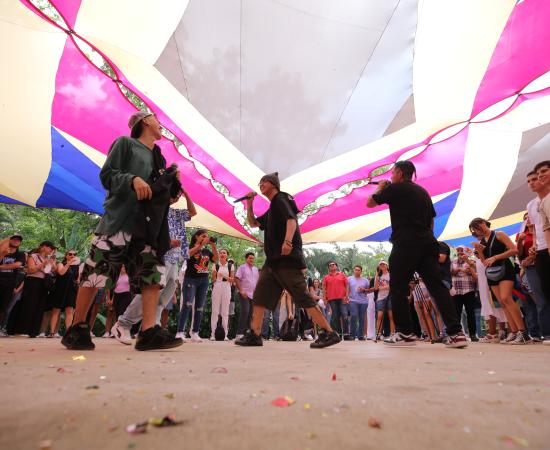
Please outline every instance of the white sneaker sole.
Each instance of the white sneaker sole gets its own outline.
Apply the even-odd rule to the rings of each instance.
[[[457,343],[452,343],[446,344],[444,345],[448,348],[464,348],[468,347],[468,342],[455,342]]]
[[[417,345],[416,341],[408,342],[391,343],[389,342],[383,341],[384,345],[385,345],[389,347],[410,347],[415,346]]]
[[[125,345],[131,345],[132,343],[132,341],[131,340],[123,339],[122,336],[119,336],[119,333],[117,329],[113,327],[112,332],[112,336],[119,342]]]

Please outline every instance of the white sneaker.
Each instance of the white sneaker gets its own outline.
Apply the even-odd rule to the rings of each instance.
[[[6,330],[2,329],[0,329],[0,337],[9,337],[9,336]]]
[[[62,338],[62,336],[58,333],[56,333],[51,337],[56,338]]]
[[[185,333],[183,332],[177,332],[175,336],[176,339],[182,339],[184,343],[186,340]]]
[[[305,334],[304,337],[306,341],[312,341],[315,339],[310,335],[312,334]]]
[[[45,338],[46,336],[46,334],[44,333],[40,333],[38,336],[38,338]]]
[[[191,341],[196,343],[200,343],[203,342],[202,337],[201,339],[198,333],[191,332]]]
[[[109,338],[111,337],[110,333],[106,331],[103,335],[102,338]]]
[[[131,335],[130,330],[120,325],[118,321],[113,325],[113,326],[111,330],[111,335],[116,339],[123,344],[127,345],[131,345],[132,343],[132,339]]]
[[[215,341],[215,338],[212,334],[209,339],[211,341]]]

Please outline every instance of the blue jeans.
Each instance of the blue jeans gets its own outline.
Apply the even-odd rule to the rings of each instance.
[[[264,315],[262,327],[262,336],[267,339],[270,335],[269,324],[270,314],[273,318],[273,337],[278,338],[280,329],[279,326],[280,302],[273,312],[267,309],[265,310]]]
[[[352,301],[351,301],[349,305],[350,314],[351,314],[350,334],[352,338],[363,338],[364,336],[365,318],[368,306],[368,302],[364,304]]]
[[[349,323],[348,316],[349,308],[347,303],[346,305],[342,299],[335,299],[328,302],[331,308],[332,314],[332,320],[333,326],[340,335],[345,334],[349,334]]]
[[[160,292],[157,310],[156,323],[159,324],[162,311],[171,300],[177,287],[176,281],[177,279],[178,269],[177,264],[165,263],[165,275],[166,277],[165,286]],[[133,325],[142,320],[142,298],[140,293],[132,298],[132,301],[125,310],[124,314],[118,317],[118,321],[121,326],[128,329],[131,329]]]
[[[184,302],[181,309],[178,324],[178,333],[183,331],[192,307],[193,307],[193,322],[191,331],[195,333],[199,333],[203,314],[204,306],[206,299],[209,282],[209,277],[205,276],[199,278],[185,277],[183,285]]]
[[[526,295],[525,300],[520,302],[520,307],[523,313],[527,330],[530,336],[534,338],[540,338],[541,336],[538,319],[538,314],[536,305],[530,295]]]
[[[536,305],[540,330],[545,339],[550,339],[550,299],[546,298],[542,289],[540,279],[535,266],[531,266],[526,268],[525,267],[525,272],[528,284],[532,291],[531,296]]]

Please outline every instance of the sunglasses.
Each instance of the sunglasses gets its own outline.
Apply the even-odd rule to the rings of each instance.
[[[66,255],[71,256],[76,256],[76,253],[69,253]]]

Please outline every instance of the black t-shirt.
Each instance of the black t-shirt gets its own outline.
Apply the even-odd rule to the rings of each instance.
[[[290,254],[286,256],[281,255],[282,245],[285,239],[287,220],[292,219],[297,220],[298,209],[293,198],[289,194],[279,191],[271,201],[268,211],[256,219],[260,225],[260,229],[264,231],[264,249],[266,256],[266,265],[282,264],[300,269],[305,268],[306,266],[302,250],[302,241],[298,224],[292,240],[292,250]]]
[[[186,277],[197,278],[201,278],[210,276],[209,275],[208,263],[212,261],[213,256],[212,252],[206,248],[202,248],[199,252],[189,258],[187,268],[185,274]]]
[[[16,252],[8,254],[0,261],[0,264],[3,265],[12,264],[17,262],[21,262],[22,266],[25,264],[25,256],[23,252],[16,251]],[[0,280],[5,284],[15,284],[16,273],[21,269],[0,269]]]
[[[402,182],[389,185],[378,194],[373,194],[372,198],[379,204],[388,204],[389,206],[392,229],[392,234],[390,240],[394,245],[403,245],[410,246],[430,244],[434,244],[437,242],[432,231],[432,221],[436,214],[430,197],[427,191],[416,183],[410,182]]]
[[[439,254],[445,254],[446,256],[445,262],[439,264],[442,270],[443,280],[447,281],[450,283],[452,282],[451,271],[450,248],[445,242],[439,241]]]

